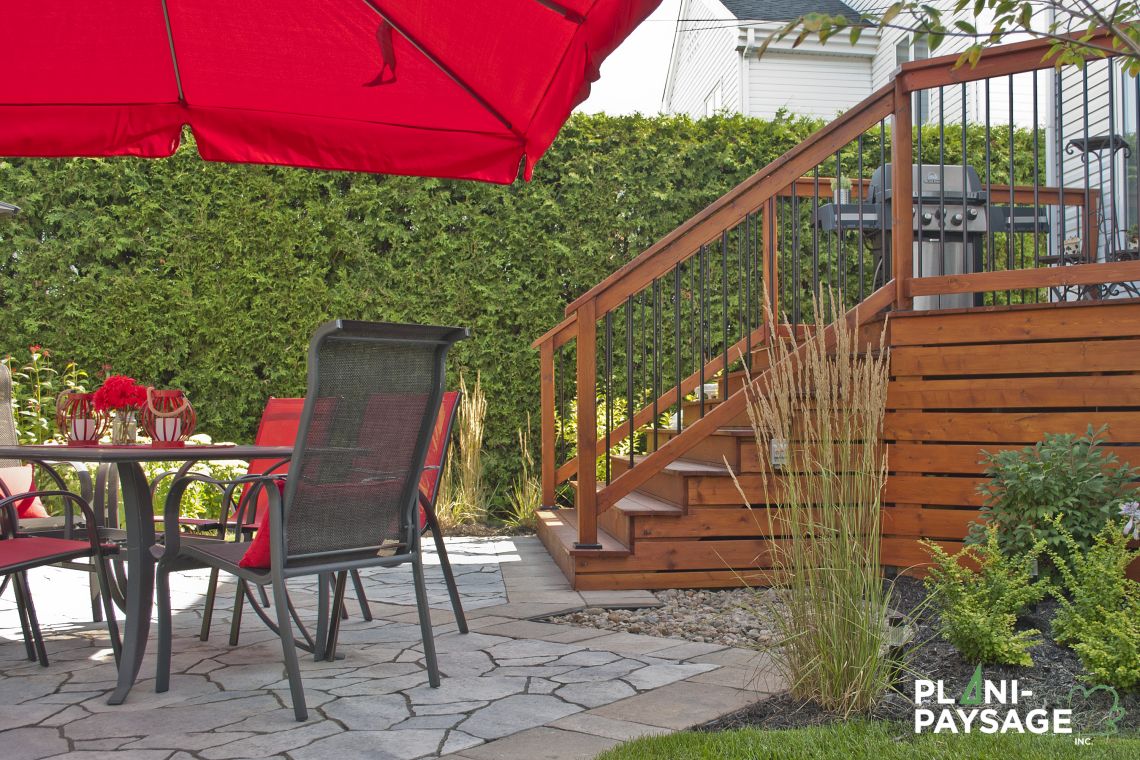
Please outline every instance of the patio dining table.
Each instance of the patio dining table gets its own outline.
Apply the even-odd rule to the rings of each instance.
[[[116,688],[108,699],[108,704],[117,705],[125,701],[140,669],[148,638],[153,598],[156,558],[152,550],[155,545],[154,509],[149,484],[142,466],[144,462],[169,461],[188,463],[209,460],[287,459],[293,455],[292,447],[271,446],[209,445],[159,446],[143,444],[123,446],[77,446],[41,445],[0,446],[0,459],[15,459],[31,462],[61,462],[111,464],[116,466],[124,508],[125,545],[127,580],[123,645]]]

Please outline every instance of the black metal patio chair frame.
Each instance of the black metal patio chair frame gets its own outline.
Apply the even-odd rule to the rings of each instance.
[[[292,625],[293,611],[285,583],[288,579],[316,575],[318,579],[318,619],[312,647],[316,659],[334,659],[340,614],[329,615],[329,580],[334,578],[332,609],[339,612],[349,571],[411,563],[421,632],[430,685],[437,688],[440,682],[425,584],[418,517],[419,484],[444,390],[446,359],[449,347],[469,334],[462,328],[337,320],[318,327],[311,340],[308,357],[307,392],[292,463],[283,494],[275,487],[264,488],[269,500],[268,519],[271,565],[267,569],[239,567],[246,543],[182,537],[177,526],[181,496],[190,483],[203,477],[185,477],[174,482],[165,502],[166,542],[157,567],[158,633],[157,693],[169,690],[172,641],[172,622],[169,573],[190,566],[216,567],[237,577],[240,583],[271,587],[276,622],[260,615],[279,635],[297,721],[308,719]],[[350,457],[376,455],[379,450],[312,444],[309,433],[319,436],[324,417],[315,424],[320,403],[347,398],[332,379],[326,387],[322,351],[335,351],[338,340],[360,351],[384,350],[397,360],[403,351],[409,352],[402,361],[420,360],[419,372],[431,372],[420,393],[423,399],[418,431],[399,429],[400,436],[415,436],[413,447],[395,471],[364,469]],[[399,485],[399,496],[389,503],[397,508],[399,539],[372,541],[367,524],[357,527],[352,546],[332,539],[326,523],[313,532],[306,531],[322,513],[314,510],[312,496],[325,487],[335,488],[346,464],[351,471],[368,472],[368,477],[349,481],[349,485]],[[379,371],[367,377],[372,397],[387,393]],[[245,484],[275,480],[271,475],[242,478]],[[338,471],[330,473],[320,467],[326,463]],[[309,470],[309,456],[318,467]],[[357,502],[355,509],[372,509]],[[374,504],[379,518],[382,506]],[[305,496],[298,494],[304,482]],[[364,397],[354,388],[358,401]],[[380,436],[396,431],[379,431]]]

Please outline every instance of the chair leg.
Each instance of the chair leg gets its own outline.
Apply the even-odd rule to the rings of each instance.
[[[366,596],[361,577],[358,570],[350,571],[355,593],[357,597],[363,619],[367,622],[371,622],[373,617],[368,600]]]
[[[155,692],[160,693],[168,691],[169,687],[171,660],[172,636],[171,603],[169,580],[169,569],[160,562],[156,572],[156,593],[158,604],[158,646],[155,681]]]
[[[95,574],[98,582],[102,604],[102,611],[105,616],[116,664],[120,662],[122,651],[122,642],[117,619],[115,613],[115,607],[110,588],[110,571],[107,561],[100,557],[93,557],[92,561],[95,565]]]
[[[332,615],[342,620],[347,620],[349,616],[347,609],[344,605],[338,607],[334,605],[332,608],[334,611]],[[330,576],[329,581],[329,585],[335,596],[336,578],[338,576]],[[339,613],[335,611],[339,609]]]
[[[277,578],[273,584],[273,605],[277,613],[278,630],[289,681],[292,700],[296,719],[301,722],[307,720],[307,711],[295,642],[293,636],[289,610],[290,606],[283,578]]]
[[[25,572],[20,572],[15,574],[14,582],[19,590],[21,595],[33,641],[36,657],[31,659],[38,659],[42,666],[47,667],[49,663],[42,635],[38,622],[30,590]]]
[[[315,662],[324,659],[329,627],[329,605],[331,574],[322,572],[318,577],[318,614],[313,653]]]
[[[453,572],[451,567],[442,533],[433,510],[425,510],[426,519],[430,528],[440,561],[443,574],[459,632],[466,634],[469,631]]]
[[[268,607],[271,605],[271,601],[264,587],[259,585],[257,588],[259,593],[259,597],[263,607]]]
[[[230,630],[229,645],[234,647],[238,644],[244,600],[244,597],[247,592],[247,585],[245,581],[238,579]]]
[[[0,583],[0,594],[1,596],[8,587],[10,583],[10,575],[5,575]]]
[[[99,581],[95,576],[98,574],[93,566],[89,583],[90,599],[92,618],[93,622],[98,623],[103,621],[103,606],[100,601],[101,591],[101,587]],[[92,563],[97,561],[94,557]]]
[[[207,592],[204,605],[202,622],[199,637],[200,641],[207,641],[209,636],[219,580],[219,570],[216,568],[212,568],[210,573]]]
[[[335,661],[337,642],[342,616],[334,613],[331,620],[325,659],[330,662]],[[342,571],[336,575],[333,599],[333,609],[338,610],[344,608],[344,599],[346,588],[346,572]]]
[[[413,558],[413,574],[421,634],[428,671],[430,687],[437,688],[440,684],[440,679],[434,641],[434,633],[431,624],[422,559],[422,554],[417,551]]]
[[[34,644],[34,639],[28,616],[23,592],[18,582],[11,582],[15,599],[23,637],[26,649],[27,659],[33,662],[38,661]],[[4,579],[6,583],[12,579],[13,575],[7,575]]]

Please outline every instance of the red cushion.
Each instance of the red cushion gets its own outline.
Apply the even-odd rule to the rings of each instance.
[[[0,540],[0,573],[9,572],[11,568],[39,561],[43,564],[47,564],[64,559],[87,555],[93,551],[89,542],[46,537],[30,536],[11,539]]]
[[[246,551],[239,562],[240,567],[255,569],[268,569],[271,564],[271,550],[269,520],[269,509],[263,509],[258,516],[254,537]],[[285,480],[277,480],[276,484],[280,492],[284,496]]]
[[[34,491],[32,466],[27,466],[6,467],[0,468],[0,479],[4,484],[10,494],[28,493]],[[38,497],[33,496],[16,502],[17,518],[43,518],[49,516]]]

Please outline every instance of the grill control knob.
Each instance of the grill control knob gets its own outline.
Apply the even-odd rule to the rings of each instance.
[[[933,215],[929,212],[923,212],[922,217],[922,221],[924,225],[929,225],[933,220]]]
[[[975,220],[978,216],[978,210],[975,208],[968,208],[967,211],[967,217],[971,220]]]
[[[951,217],[950,221],[952,225],[957,226],[961,226],[963,219],[963,215],[960,213],[954,213]]]

